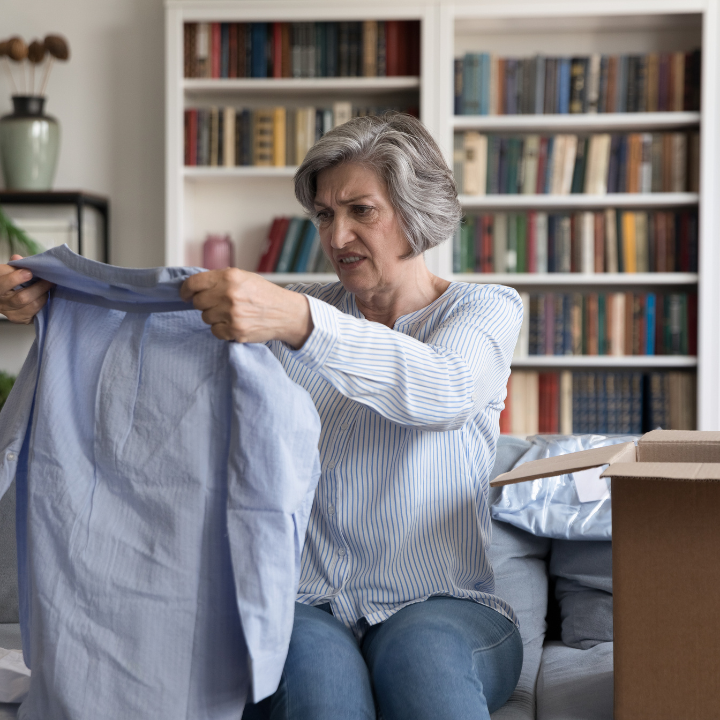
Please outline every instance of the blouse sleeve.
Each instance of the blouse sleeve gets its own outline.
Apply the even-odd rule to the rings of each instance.
[[[384,417],[401,425],[430,431],[447,431],[462,427],[468,418],[492,404],[503,401],[512,356],[522,320],[522,304],[517,293],[509,287],[491,285],[478,286],[460,299],[424,342],[380,324],[351,316],[308,294],[314,329],[302,348],[291,353],[294,358],[319,374],[345,396],[373,409]]]

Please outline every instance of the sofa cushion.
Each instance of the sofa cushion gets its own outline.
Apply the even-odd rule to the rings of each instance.
[[[524,653],[523,666],[518,684],[512,696],[504,706],[492,714],[492,720],[535,720],[535,689],[545,635],[548,585],[546,563],[545,559],[549,551],[550,541],[545,538],[537,537],[505,523],[492,520],[492,538],[489,556],[495,574],[496,594],[508,602],[514,609],[519,620]],[[518,458],[522,456],[531,445],[526,441],[501,435],[498,444],[495,466],[491,475],[491,479],[513,467]],[[500,488],[490,488],[490,502],[500,494]]]
[[[19,623],[18,610],[17,555],[15,529],[15,483],[12,483],[8,490],[0,500],[0,623]]]
[[[0,648],[20,650],[22,649],[20,628],[20,624],[0,624]]]
[[[560,605],[562,641],[573,648],[587,649],[603,642],[611,642],[613,638],[612,557],[612,543],[608,541],[575,541],[553,540],[550,556],[549,575],[555,579],[555,595]]]
[[[550,642],[545,646],[537,686],[537,720],[613,720],[613,642],[603,643],[583,651],[568,647],[558,642]]]

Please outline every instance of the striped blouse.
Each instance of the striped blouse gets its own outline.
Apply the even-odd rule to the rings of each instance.
[[[364,319],[352,296],[340,283],[290,286],[308,296],[315,330],[298,351],[276,341],[269,344],[291,378],[311,394],[321,419],[320,455],[322,467],[302,557],[298,602],[314,605],[329,602],[336,617],[355,632],[361,633],[360,618],[372,625],[383,621],[403,607],[435,595],[468,598],[493,608],[517,623],[512,607],[494,595],[494,575],[487,556],[491,527],[488,503],[488,479],[494,459],[511,358],[522,320],[522,305],[517,292],[507,287],[453,282],[441,297],[426,307],[399,318],[393,329]]]

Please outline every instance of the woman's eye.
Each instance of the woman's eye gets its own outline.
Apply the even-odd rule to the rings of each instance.
[[[362,216],[360,217],[369,215],[373,208],[369,206],[354,206],[354,210],[357,215]]]
[[[324,211],[320,211],[315,214],[316,221],[319,223],[324,223],[328,221],[330,216],[329,213],[328,213]]]

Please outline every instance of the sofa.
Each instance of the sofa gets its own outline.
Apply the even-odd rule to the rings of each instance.
[[[510,603],[519,617],[524,648],[524,662],[517,688],[506,704],[491,715],[494,720],[611,720],[613,699],[612,614],[612,590],[608,575],[610,543],[575,542],[539,537],[504,522],[494,520],[490,554],[496,577],[496,592]],[[20,649],[20,631],[18,626],[14,485],[0,502],[0,648]],[[530,447],[529,441],[501,435],[492,478],[512,468]],[[0,720],[10,720],[16,717],[18,705],[0,703]],[[498,499],[500,488],[490,488],[490,503]]]

